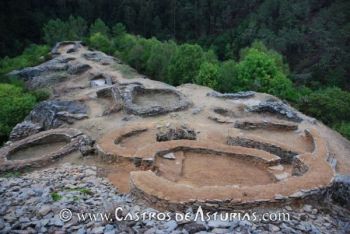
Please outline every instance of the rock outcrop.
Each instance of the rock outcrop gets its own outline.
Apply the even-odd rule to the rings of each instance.
[[[94,52],[87,52],[82,55],[85,59],[99,63],[103,65],[110,65],[114,63],[119,63],[121,62],[116,59],[101,52],[97,51],[92,51]]]
[[[52,56],[58,56],[62,54],[60,51],[61,48],[65,46],[69,46],[71,47],[66,50],[66,53],[72,53],[76,52],[83,46],[81,41],[64,41],[56,43],[56,45],[52,48],[51,53]]]
[[[251,91],[245,91],[234,93],[223,93],[215,92],[215,91],[207,94],[207,96],[220,98],[229,99],[241,99],[253,97],[255,94],[255,92]]]
[[[10,137],[11,140],[19,140],[38,132],[42,130],[45,130],[57,128],[65,124],[70,124],[77,120],[87,118],[87,106],[80,102],[76,101],[70,101],[50,100],[39,103],[29,114],[22,123],[17,124],[11,132]]]
[[[58,49],[53,49],[54,58],[44,63],[37,66],[25,68],[20,70],[16,70],[8,74],[11,76],[16,76],[23,80],[25,84],[28,89],[34,89],[53,86],[68,79],[69,75],[78,75],[83,73],[92,68],[91,66],[85,63],[77,62],[74,57],[68,56],[57,56],[61,54],[56,50]],[[81,46],[80,44],[76,44],[73,50],[78,50]],[[60,43],[58,46],[62,46]]]
[[[296,122],[300,122],[304,120],[293,110],[286,104],[282,102],[273,100],[268,100],[266,101],[248,108],[248,111],[258,113],[268,113],[273,114],[285,119]]]

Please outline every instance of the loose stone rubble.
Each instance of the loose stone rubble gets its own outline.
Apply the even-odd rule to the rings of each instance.
[[[163,141],[178,140],[183,139],[192,140],[196,140],[196,134],[195,130],[190,128],[186,126],[175,127],[169,126],[161,126],[160,125],[159,130],[157,133],[157,141]]]
[[[168,212],[171,219],[163,221],[156,219],[117,221],[115,217],[115,208],[120,208],[124,211],[118,214],[117,218],[123,218],[129,212],[133,214],[138,213],[164,213],[168,211],[161,211],[149,208],[139,201],[134,200],[131,196],[119,193],[106,179],[98,177],[95,167],[83,166],[75,166],[66,164],[58,168],[47,169],[30,173],[20,177],[0,178],[0,198],[1,202],[0,213],[0,225],[1,233],[87,233],[98,234],[102,233],[109,234],[119,233],[123,234],[132,233],[171,233],[175,234],[200,233],[278,233],[346,233],[350,227],[350,215],[340,207],[315,206],[311,203],[300,206],[287,206],[278,208],[243,211],[245,210],[233,211],[241,214],[241,220],[237,219],[228,220],[226,213],[216,214],[222,219],[215,220],[212,212],[209,220],[193,220],[199,209],[189,208],[184,212],[191,218],[187,220],[176,219],[175,213]],[[265,211],[275,215],[282,214],[287,214],[289,218],[266,222],[253,219],[253,213],[259,219]],[[64,209],[70,209],[73,218],[65,223],[60,218],[60,212]],[[88,213],[97,215],[96,221],[88,218],[84,221],[79,219],[77,214],[84,214],[88,217]],[[102,221],[98,213],[109,214],[110,220]],[[242,219],[244,212],[250,213],[251,221],[246,218]]]

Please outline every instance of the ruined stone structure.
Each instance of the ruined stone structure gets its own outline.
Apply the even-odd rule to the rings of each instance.
[[[86,136],[78,130],[74,129],[66,129],[62,128],[42,132],[32,135],[24,139],[11,144],[0,149],[0,172],[3,172],[11,170],[18,170],[25,169],[42,167],[72,152],[79,150],[84,144]],[[31,152],[24,152],[25,150],[37,147],[43,147],[41,155],[32,155]]]
[[[52,99],[38,104],[25,120],[14,128],[7,146],[0,149],[0,171],[44,166],[63,157],[70,158],[72,152],[80,150],[82,156],[90,155],[96,161],[115,166],[116,172],[107,175],[117,187],[123,188],[144,203],[164,209],[177,210],[201,206],[209,210],[219,210],[284,204],[302,200],[311,196],[327,196],[348,206],[350,159],[349,142],[322,124],[304,115],[277,98],[267,94],[248,92],[222,94],[205,87],[190,84],[174,87],[148,79],[140,75],[129,79],[121,71],[125,64],[101,52],[90,51],[79,42],[64,42],[56,45],[52,51],[53,59],[38,66],[10,73],[23,79],[29,88],[46,87],[52,90]]]

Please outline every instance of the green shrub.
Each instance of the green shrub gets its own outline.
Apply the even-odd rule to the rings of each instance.
[[[250,48],[244,52],[244,55],[240,62],[236,65],[237,71],[237,76],[233,77],[235,85],[235,91],[244,90],[252,90],[260,92],[264,92],[275,95],[282,98],[289,100],[296,100],[297,96],[292,83],[287,77],[281,65],[277,63],[276,58],[258,49]]]
[[[149,57],[149,52],[150,48],[149,47],[149,43],[147,43],[147,41],[137,38],[137,39],[134,44],[127,53],[124,57],[124,60],[133,67],[140,72],[144,70],[144,69],[146,65],[148,55]]]
[[[49,45],[53,45],[58,42],[61,41],[66,40],[68,28],[64,21],[63,21],[60,19],[52,19],[54,20],[49,20],[47,24],[45,24],[43,28],[44,38],[45,42],[49,44]]]
[[[175,85],[180,85],[180,84],[192,82],[197,75],[199,71],[201,65],[205,60],[204,58],[205,54],[203,50],[199,45],[184,44],[179,46],[175,54],[172,58],[169,65],[168,70],[168,83]]]
[[[111,42],[108,38],[108,37],[98,32],[90,36],[89,41],[89,46],[90,46],[95,49],[99,50],[106,53],[112,53],[112,46]]]
[[[343,121],[347,123],[350,119],[350,93],[342,90],[338,88],[326,88],[315,91],[308,95],[303,97],[298,104],[298,108],[305,113],[314,117],[318,119],[331,126],[338,123]]]
[[[218,86],[218,82],[219,66],[216,64],[211,63],[207,62],[204,62],[200,67],[200,69],[195,79],[195,82],[200,85],[207,86],[213,89],[216,89]]]
[[[219,69],[218,76],[218,91],[226,93],[236,91],[234,90],[238,90],[234,87],[236,86],[235,79],[236,75],[237,77],[237,68],[236,70],[237,63],[233,60],[227,60],[222,63]]]
[[[116,38],[117,37],[123,37],[126,33],[126,27],[121,23],[117,23],[117,24],[113,26],[112,31],[112,36]]]
[[[60,19],[49,20],[47,24],[45,24],[43,28],[44,38],[45,42],[52,46],[53,45],[58,42],[66,40],[82,40],[83,36],[86,34],[87,28],[87,24],[85,20],[83,18],[70,16],[67,21],[63,21]]]
[[[36,45],[34,44],[25,49],[22,54],[16,57],[12,58],[6,57],[0,60],[0,75],[4,75],[14,70],[36,65],[45,61],[48,57],[49,47],[45,45]]]
[[[21,172],[17,171],[9,171],[7,172],[2,173],[1,172],[0,177],[7,178],[16,178],[21,176]]]
[[[91,195],[89,196],[93,195],[93,193],[90,189],[86,188],[82,188],[78,190],[78,191],[84,195]]]
[[[135,41],[133,42],[135,42],[128,52],[126,56],[124,56],[125,61],[127,62],[136,69],[141,72],[143,72],[147,71],[147,63],[152,54],[152,48],[157,46],[158,45],[162,43],[155,38],[147,39],[137,37]],[[156,69],[160,69],[159,67]]]
[[[22,121],[25,117],[32,109],[36,103],[36,98],[32,95],[24,92],[24,90],[20,87],[8,84],[0,84],[0,143],[6,140],[12,128],[18,123]]]
[[[350,140],[350,122],[342,122],[338,124],[336,124],[335,123],[334,128],[341,134],[345,137]]]
[[[137,37],[130,34],[125,34],[125,35],[120,37],[116,37],[112,39],[114,48],[119,51],[122,58],[125,59],[127,58],[128,54],[128,53],[131,49],[137,42]]]
[[[32,91],[29,93],[31,94],[35,97],[37,102],[40,102],[46,100],[50,98],[50,92],[47,90],[43,89],[40,89]]]
[[[98,18],[90,27],[90,36],[95,35],[93,34],[99,33],[107,37],[109,34],[110,29],[109,28],[102,20]]]
[[[60,194],[56,192],[52,192],[51,195],[52,199],[54,202],[58,201],[62,199],[62,195],[60,195]]]
[[[169,42],[162,42],[164,43],[159,42],[154,44],[150,52],[150,55],[147,61],[146,68],[146,73],[157,80],[162,81],[166,81],[167,79],[167,69],[171,60],[174,55],[176,51],[177,46],[175,42],[171,41],[167,41]]]

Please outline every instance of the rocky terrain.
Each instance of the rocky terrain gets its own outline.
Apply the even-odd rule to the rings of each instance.
[[[189,84],[176,87],[148,79],[116,59],[97,51],[91,51],[79,42],[64,42],[56,44],[51,53],[52,59],[38,66],[10,72],[23,80],[29,89],[44,88],[52,93],[52,98],[38,104],[23,121],[12,130],[10,140],[0,150],[0,233],[350,233],[350,143],[340,135],[316,120],[304,115],[277,98],[270,95],[248,91],[238,93],[222,94],[205,87]],[[264,213],[275,214],[287,214],[289,219],[261,220]],[[206,220],[195,219],[201,209],[209,214]],[[228,220],[224,215],[241,214]],[[141,214],[146,214],[141,220],[136,217]],[[185,216],[189,219],[178,219]]]
[[[280,208],[268,209],[272,213],[281,213],[285,212],[290,214],[290,220],[284,221],[256,222],[248,220],[215,220],[205,221],[200,220],[194,221],[187,220],[176,222],[174,213],[169,213],[173,220],[161,221],[155,219],[119,221],[115,219],[112,207],[121,207],[125,213],[142,213],[161,212],[148,207],[141,202],[135,201],[131,196],[119,193],[108,180],[97,176],[96,167],[82,166],[74,166],[65,164],[59,168],[55,168],[34,172],[19,178],[0,178],[0,196],[2,203],[0,211],[0,228],[2,233],[106,233],[110,234],[116,233],[223,233],[345,233],[349,228],[349,215],[339,207],[323,208],[315,207],[307,203],[298,207],[285,206]],[[59,216],[62,209],[70,209],[74,218],[64,223]],[[76,218],[78,214],[96,214],[96,220],[87,218],[85,222]],[[97,214],[106,212],[112,216],[108,221],[102,221]],[[197,210],[189,208],[186,212],[194,219]],[[124,217],[122,212],[119,217]]]

